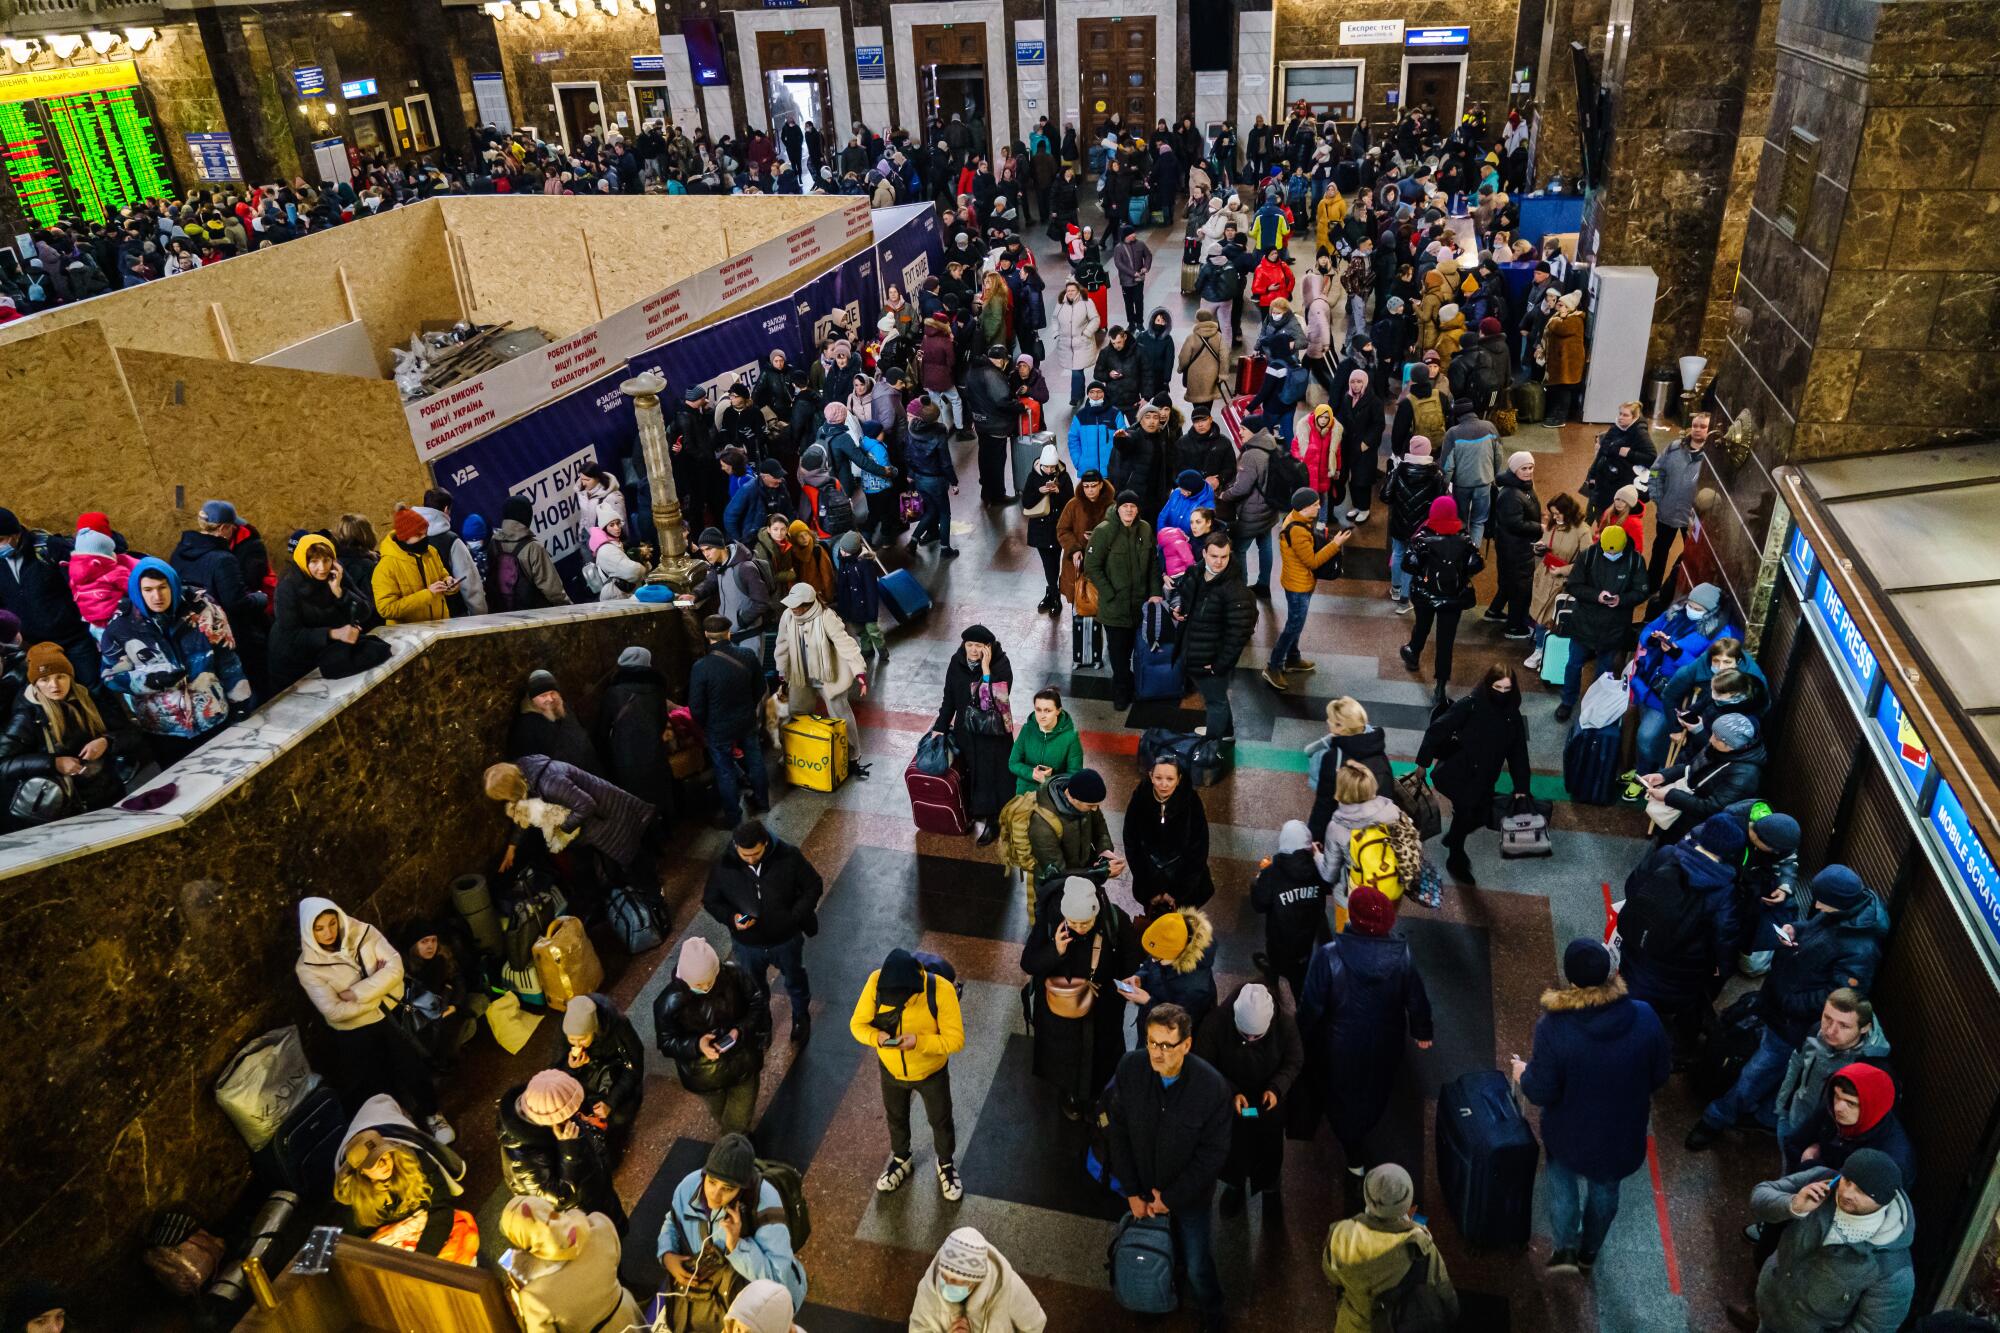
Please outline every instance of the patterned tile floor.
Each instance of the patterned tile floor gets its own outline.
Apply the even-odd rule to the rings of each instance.
[[[978,1225],[1029,1278],[1058,1329],[1131,1325],[1108,1296],[1102,1258],[1116,1204],[1080,1173],[1083,1140],[1029,1070],[1018,998],[1025,906],[989,848],[914,832],[899,774],[935,710],[945,661],[965,624],[984,622],[1005,645],[1022,696],[1045,681],[1062,685],[1091,762],[1107,774],[1114,835],[1136,776],[1132,756],[1143,726],[1198,721],[1198,711],[1151,704],[1116,716],[1104,672],[1071,672],[1067,623],[1035,613],[1040,567],[1023,543],[1016,511],[979,508],[970,445],[961,446],[956,562],[913,561],[937,606],[919,625],[895,629],[859,720],[875,776],[830,793],[788,792],[770,818],[779,835],[801,844],[830,884],[821,933],[809,946],[817,1035],[800,1051],[779,1043],[766,1067],[757,1136],[761,1152],[804,1165],[816,1225],[806,1255],[812,1303],[799,1322],[812,1333],[902,1327],[913,1289],[935,1247],[955,1224]],[[1600,1329],[1625,1333],[1714,1328],[1751,1278],[1748,1248],[1737,1236],[1749,1187],[1765,1167],[1766,1145],[1738,1142],[1700,1158],[1683,1154],[1678,1141],[1699,1108],[1677,1079],[1657,1099],[1654,1162],[1626,1182],[1621,1212],[1593,1279],[1545,1277],[1546,1220],[1528,1253],[1470,1251],[1429,1186],[1434,1095],[1443,1080],[1529,1050],[1539,991],[1556,977],[1561,943],[1603,930],[1606,881],[1619,882],[1640,852],[1636,814],[1565,802],[1552,695],[1535,682],[1527,704],[1537,793],[1556,798],[1555,856],[1539,862],[1500,862],[1493,838],[1474,841],[1478,889],[1450,888],[1442,911],[1406,910],[1403,925],[1429,983],[1439,1030],[1435,1049],[1411,1054],[1379,1148],[1412,1168],[1466,1306],[1468,1330]],[[1394,652],[1409,628],[1386,599],[1384,514],[1380,506],[1349,550],[1350,578],[1322,586],[1302,646],[1320,668],[1280,696],[1255,677],[1283,617],[1267,603],[1233,691],[1240,740],[1236,772],[1203,795],[1212,826],[1221,986],[1245,979],[1262,928],[1247,902],[1247,884],[1285,818],[1303,817],[1310,804],[1300,746],[1320,733],[1325,702],[1352,693],[1388,731],[1393,758],[1411,759],[1427,713],[1428,688],[1404,671]],[[895,945],[920,946],[951,957],[966,987],[968,1046],[952,1063],[965,1199],[943,1204],[926,1170],[894,1197],[872,1190],[887,1144],[870,1055],[845,1034],[846,1011],[868,971]],[[1341,1153],[1324,1130],[1313,1143],[1288,1145],[1284,1207],[1221,1220],[1215,1239],[1232,1312],[1241,1327],[1327,1327],[1333,1314],[1318,1261],[1327,1226],[1341,1214]],[[649,1252],[669,1184],[699,1163],[712,1130],[703,1111],[656,1055],[646,1105],[618,1184],[635,1218],[625,1271],[642,1283],[658,1273]],[[482,1043],[450,1096],[489,1225],[500,1204],[488,1111],[496,1094],[548,1056],[558,1039],[552,1022],[512,1061]],[[725,836],[689,828],[665,877],[678,929],[724,944],[721,929],[699,911],[702,878]],[[1516,441],[1541,455],[1542,494],[1579,483],[1598,427],[1533,428]],[[613,985],[650,1045],[650,1000],[666,980],[677,936],[667,947],[631,962]],[[1491,660],[1519,660],[1518,648],[1470,616],[1460,636],[1456,679],[1461,691]],[[1178,228],[1153,233],[1161,257],[1147,296],[1187,327],[1193,308],[1177,294]],[[1051,289],[1060,287],[1061,261],[1046,259]],[[1050,427],[1066,430],[1067,408],[1055,404]]]

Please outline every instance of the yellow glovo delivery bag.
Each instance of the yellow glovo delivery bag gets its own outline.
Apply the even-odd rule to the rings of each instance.
[[[850,754],[846,724],[843,720],[801,713],[783,724],[782,733],[784,763],[791,786],[820,791],[831,791],[844,782],[848,774]]]

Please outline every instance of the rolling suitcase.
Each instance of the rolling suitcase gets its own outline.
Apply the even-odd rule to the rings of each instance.
[[[1445,1084],[1440,1091],[1435,1128],[1435,1150],[1441,1191],[1467,1242],[1478,1248],[1526,1245],[1531,1231],[1533,1190],[1539,1154],[1536,1139],[1514,1100],[1507,1078],[1495,1070],[1469,1072]]]
[[[564,1010],[571,999],[578,995],[587,995],[602,985],[605,973],[602,964],[578,917],[564,915],[556,918],[533,946],[534,961],[547,1005],[559,1011]]]
[[[1144,194],[1133,194],[1128,201],[1128,218],[1131,225],[1136,227],[1146,224],[1149,203],[1148,196]]]
[[[849,751],[846,722],[834,718],[804,714],[793,717],[782,726],[783,758],[788,779],[792,786],[821,791],[832,791],[844,781],[848,773]]]
[[[1239,358],[1235,369],[1237,398],[1253,397],[1260,389],[1266,373],[1267,360],[1263,355],[1251,354]]]
[[[964,801],[960,771],[954,766],[947,767],[940,775],[921,772],[914,757],[904,773],[915,826],[920,831],[950,836],[964,836],[970,829]]]
[[[290,1190],[307,1200],[323,1200],[330,1196],[334,1178],[335,1158],[348,1120],[334,1091],[323,1084],[300,1101],[266,1145],[252,1153],[253,1164],[260,1178],[272,1188]]]
[[[1097,621],[1094,617],[1072,615],[1073,641],[1073,666],[1079,668],[1097,668],[1103,666],[1102,641]]]
[[[1192,263],[1185,263],[1181,266],[1180,279],[1180,288],[1182,296],[1186,298],[1195,297],[1199,275],[1199,265]]]
[[[1182,665],[1178,656],[1178,645],[1171,631],[1171,620],[1163,603],[1148,603],[1145,608],[1142,631],[1135,644],[1133,667],[1135,699],[1141,701],[1179,701],[1185,693]]]
[[[1578,727],[1564,747],[1563,770],[1564,782],[1571,799],[1577,802],[1596,805],[1610,805],[1616,798],[1617,758],[1621,736],[1619,726],[1588,728]]]
[[[880,599],[899,623],[907,623],[931,608],[932,602],[928,594],[909,569],[901,569],[892,572],[884,570],[878,588]]]
[[[1014,494],[1018,498],[1025,490],[1043,448],[1055,443],[1054,433],[1046,430],[1015,436],[1011,446]]]

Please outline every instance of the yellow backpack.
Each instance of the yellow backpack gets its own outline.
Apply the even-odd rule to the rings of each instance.
[[[1398,900],[1402,893],[1398,858],[1385,825],[1374,825],[1351,832],[1348,852],[1349,890],[1365,885],[1372,886],[1392,902]]]

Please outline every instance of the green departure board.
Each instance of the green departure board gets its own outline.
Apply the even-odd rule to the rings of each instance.
[[[0,104],[0,144],[4,144],[6,175],[24,210],[44,224],[72,214],[95,222],[124,204],[147,198],[173,197],[174,185],[151,121],[140,106],[137,88],[125,87]]]

